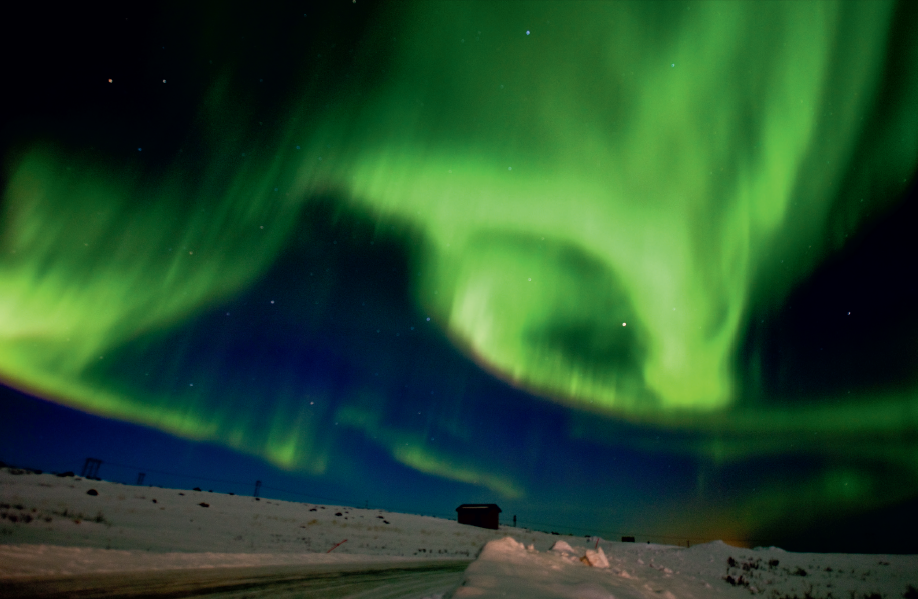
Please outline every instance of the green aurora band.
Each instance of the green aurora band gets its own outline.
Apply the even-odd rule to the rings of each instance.
[[[897,87],[887,87],[893,2],[401,3],[357,51],[358,72],[369,73],[382,52],[391,69],[384,79],[358,78],[339,89],[333,107],[319,112],[290,103],[286,127],[264,134],[236,104],[226,84],[215,85],[201,108],[198,133],[211,151],[191,169],[187,156],[157,175],[37,142],[9,163],[0,233],[0,374],[9,384],[93,413],[144,423],[190,438],[214,440],[291,468],[324,473],[328,441],[298,396],[275,401],[268,432],[248,427],[244,410],[233,416],[208,410],[206,382],[181,393],[156,395],[124,381],[115,384],[100,364],[125,345],[177,328],[207,307],[243,291],[269,268],[295,233],[297,218],[314,197],[332,195],[344,210],[370,215],[379,229],[420,232],[412,259],[418,273],[415,297],[458,347],[481,366],[513,385],[574,409],[574,438],[607,439],[616,420],[692,434],[674,436],[666,449],[726,461],[781,453],[793,442],[797,452],[889,461],[909,473],[899,498],[918,490],[918,452],[901,438],[918,427],[917,390],[800,405],[750,405],[736,370],[737,343],[753,313],[779,305],[791,289],[843,243],[869,210],[880,211],[905,189],[918,161],[918,41],[897,46]],[[378,438],[397,460],[425,472],[483,485],[509,498],[526,494],[510,475],[405,441],[424,435],[381,425],[372,395],[357,393],[337,411],[342,424]],[[813,496],[837,498],[843,489],[861,502],[877,493],[868,473],[847,462],[804,486]],[[318,94],[304,74],[303,99]]]

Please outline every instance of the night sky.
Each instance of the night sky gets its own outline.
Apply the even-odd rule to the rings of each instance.
[[[459,503],[498,502],[503,520],[542,530],[679,542],[717,539],[803,551],[918,552],[918,191],[918,4],[911,2],[383,2],[332,0],[291,3],[165,2],[115,11],[87,6],[17,8],[6,20],[0,286],[0,461],[21,466],[78,473],[86,456],[102,459],[101,477],[120,482],[192,487],[247,494],[260,479],[264,496],[451,516]]]

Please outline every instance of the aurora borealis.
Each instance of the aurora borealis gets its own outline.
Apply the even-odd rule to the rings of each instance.
[[[4,120],[4,178],[0,246],[0,378],[13,389],[94,415],[113,431],[139,424],[193,442],[226,448],[250,465],[252,456],[310,486],[327,482],[357,500],[411,493],[420,509],[446,513],[461,502],[493,501],[529,520],[598,531],[647,530],[662,536],[777,541],[868,513],[892,512],[918,499],[918,325],[908,231],[914,229],[918,126],[918,12],[906,2],[456,2],[337,2],[229,10],[202,4],[190,11],[164,2],[153,15],[62,15],[49,44],[76,55],[56,66],[23,56],[19,104]],[[29,441],[0,443],[0,453],[15,455]],[[85,23],[92,35],[70,33],[68,17]]]

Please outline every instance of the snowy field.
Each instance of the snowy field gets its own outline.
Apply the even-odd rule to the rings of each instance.
[[[430,597],[492,597],[606,599],[649,598],[705,598],[762,596],[777,599],[918,599],[918,556],[789,553],[777,548],[739,549],[717,542],[688,548],[649,544],[620,543],[594,538],[561,536],[508,527],[493,532],[442,519],[339,506],[324,506],[178,489],[135,486],[5,469],[0,470],[0,585],[58,577],[253,567],[356,568],[362,566],[408,568],[422,563],[474,560],[451,588]]]

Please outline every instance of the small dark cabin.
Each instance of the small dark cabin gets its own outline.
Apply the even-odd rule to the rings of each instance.
[[[497,530],[499,526],[499,515],[502,510],[495,504],[462,504],[456,510],[458,514],[458,523],[476,526],[484,528]]]

